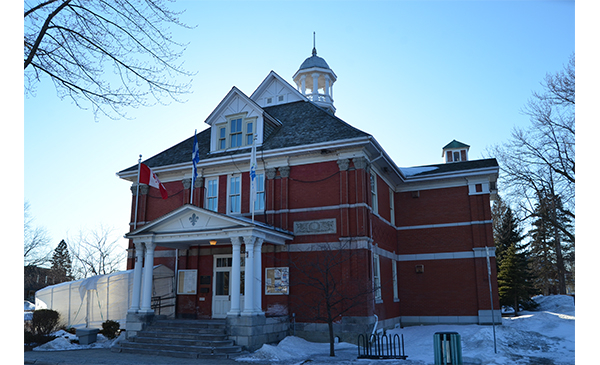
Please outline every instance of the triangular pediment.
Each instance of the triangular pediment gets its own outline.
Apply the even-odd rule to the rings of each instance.
[[[307,101],[306,97],[290,84],[273,71],[271,71],[250,97],[254,101],[263,108],[275,105],[300,101]]]
[[[294,238],[291,233],[257,222],[251,222],[248,218],[230,216],[187,204],[161,217],[156,219],[141,227],[125,235],[126,239],[131,239],[135,242],[147,242],[151,241],[161,246],[177,248],[184,248],[193,245],[207,245],[212,241],[222,244],[229,244],[232,237],[256,236],[261,237],[267,242],[283,245],[285,241]]]
[[[149,233],[157,234],[209,230],[217,230],[238,227],[251,226],[251,224],[239,219],[187,204],[151,222],[128,235],[141,235]]]

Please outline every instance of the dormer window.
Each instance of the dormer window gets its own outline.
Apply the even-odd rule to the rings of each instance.
[[[256,117],[246,119],[244,115],[238,115],[229,116],[226,122],[214,125],[217,131],[216,136],[216,146],[219,151],[251,146],[254,139],[254,135],[256,130]]]
[[[242,118],[238,118],[230,121],[231,141],[231,148],[241,147],[242,143]]]

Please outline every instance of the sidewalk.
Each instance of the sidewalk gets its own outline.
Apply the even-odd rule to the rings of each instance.
[[[169,357],[137,354],[111,352],[111,349],[84,349],[82,350],[54,351],[30,351],[24,352],[24,364],[47,365],[65,364],[73,365],[88,364],[133,365],[151,364],[153,365],[182,364],[231,365],[235,364],[240,365],[252,364],[257,365],[262,362],[243,362],[232,359],[194,359]]]

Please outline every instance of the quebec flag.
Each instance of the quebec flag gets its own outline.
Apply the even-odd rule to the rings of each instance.
[[[252,218],[254,217],[254,213],[256,197],[257,190],[256,171],[257,164],[256,159],[256,135],[253,140],[252,147],[251,146],[250,169],[251,188],[250,197],[250,207],[252,214]]]
[[[194,188],[194,184],[198,175],[197,170],[197,164],[199,163],[200,159],[199,147],[197,139],[197,133],[195,130],[194,139],[194,143],[192,156],[193,168],[192,191]]]

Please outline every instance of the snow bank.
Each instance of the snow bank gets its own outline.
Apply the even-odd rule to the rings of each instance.
[[[571,365],[575,364],[575,322],[573,297],[553,296],[533,298],[540,303],[540,310],[533,312],[520,312],[519,316],[502,319],[502,324],[495,325],[497,354],[494,350],[494,326],[472,325],[443,325],[415,326],[389,330],[388,334],[403,334],[407,360],[393,360],[400,364],[417,364],[428,365],[434,363],[433,344],[433,337],[436,332],[458,332],[461,336],[463,360],[467,364],[495,365],[534,364]],[[357,346],[345,343],[336,344],[336,358],[330,358],[326,356],[329,352],[329,343],[311,343],[296,337],[287,337],[276,346],[265,345],[254,353],[238,358],[237,361],[255,361],[259,363],[299,364],[308,359],[314,364],[333,364],[341,362],[346,363],[351,356],[356,361]],[[362,365],[372,364],[370,360],[360,360]],[[373,363],[386,363],[386,361],[377,360]]]
[[[75,350],[79,350],[97,348],[110,348],[116,340],[110,340],[101,334],[97,334],[97,341],[89,345],[81,345],[77,343],[73,343],[70,341],[79,339],[76,335],[67,332],[63,330],[59,330],[51,335],[58,336],[57,338],[47,343],[34,348],[33,351],[52,351]]]

